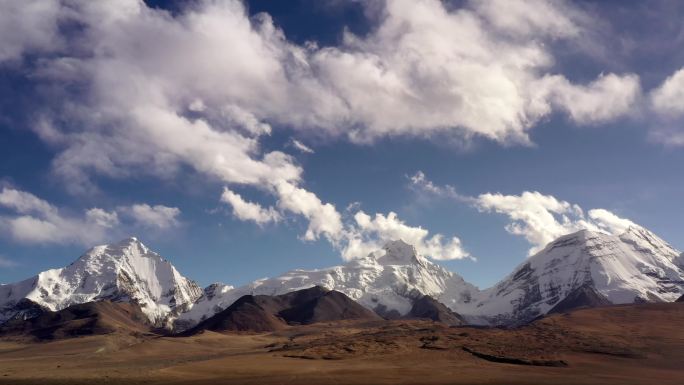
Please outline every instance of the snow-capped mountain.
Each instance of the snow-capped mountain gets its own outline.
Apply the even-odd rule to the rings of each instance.
[[[480,290],[457,275],[417,254],[414,247],[399,240],[387,243],[383,250],[339,266],[317,270],[293,270],[275,278],[261,279],[237,288],[221,284],[213,284],[202,290],[195,283],[180,275],[172,265],[133,237],[118,244],[94,247],[75,262],[64,268],[45,271],[29,279],[13,284],[0,286],[0,323],[11,318],[33,316],[42,310],[60,310],[73,304],[102,300],[135,302],[157,326],[173,327],[180,332],[225,309],[244,294],[278,295],[318,285],[328,289],[340,291],[361,304],[388,318],[407,315],[416,301],[426,295],[440,301],[471,324],[492,325],[515,325],[527,322],[550,311],[560,311],[579,305],[594,305],[665,301],[673,302],[684,295],[684,255],[644,228],[632,227],[622,234],[614,235],[586,230],[560,237],[534,256],[528,258],[507,277],[489,289]]]
[[[263,279],[235,289],[228,286],[212,285],[189,311],[180,315],[175,323],[181,330],[224,309],[244,294],[276,295],[317,285],[340,291],[364,305],[385,316],[400,316],[408,313],[414,301],[424,295],[430,296],[445,304],[472,324],[491,325],[514,325],[524,323],[547,313],[566,298],[581,299],[588,291],[599,298],[594,301],[617,304],[640,302],[675,301],[684,291],[684,272],[680,253],[648,230],[640,227],[632,227],[619,236],[585,230],[564,236],[551,243],[543,250],[526,260],[507,277],[491,288],[481,291],[458,276],[418,255],[413,247],[401,241],[389,242],[382,253],[374,253],[363,259],[352,261],[344,265],[320,270],[294,270],[275,278]]]
[[[259,280],[238,288],[217,284],[210,286],[190,310],[177,318],[176,325],[179,329],[188,327],[226,308],[241,296],[248,294],[277,295],[318,285],[342,292],[367,307],[387,317],[396,317],[408,314],[414,301],[425,294],[445,304],[472,324],[489,325],[512,325],[524,323],[549,312],[556,305],[573,294],[578,298],[584,298],[579,294],[594,293],[599,303],[617,304],[639,302],[675,301],[684,291],[684,272],[681,254],[657,236],[642,227],[633,227],[618,236],[584,230],[564,236],[551,243],[543,250],[526,260],[507,277],[489,289],[480,290],[456,275],[418,255],[413,247],[399,240],[388,243],[382,251],[343,265],[320,270],[293,270],[278,277]]]
[[[493,287],[478,294],[475,300],[467,304],[444,302],[473,323],[488,323],[508,325],[524,323],[548,312],[557,304],[577,290],[590,290],[614,304],[622,304],[638,302],[672,302],[684,293],[684,270],[681,265],[680,253],[648,230],[640,227],[631,227],[619,236],[585,230],[564,236],[549,244],[540,252],[526,260],[507,277]]]
[[[150,250],[135,238],[129,238],[117,244],[97,246],[91,249],[67,267],[45,271],[33,277],[17,283],[0,286],[0,323],[15,317],[28,318],[43,310],[57,311],[74,304],[103,300],[126,302],[133,302],[139,305],[144,314],[156,325],[161,326],[169,316],[184,311],[202,295],[202,289],[192,281],[182,276],[169,262]]]
[[[181,329],[191,326],[226,308],[243,295],[251,294],[278,295],[292,291],[303,289],[316,285],[341,292],[365,306],[387,317],[398,317],[409,312],[415,300],[427,295],[437,298],[447,296],[460,302],[468,301],[472,294],[478,292],[477,288],[466,282],[459,276],[431,262],[417,254],[414,247],[399,240],[387,243],[382,252],[373,253],[365,258],[352,261],[344,265],[318,270],[293,270],[278,277],[258,280],[250,284],[233,289],[227,286],[215,285],[200,298],[189,311],[180,315],[176,321],[176,326]]]

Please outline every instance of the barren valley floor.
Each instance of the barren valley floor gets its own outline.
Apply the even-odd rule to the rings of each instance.
[[[429,321],[350,321],[291,327],[274,333],[260,334],[221,334],[208,331],[193,337],[164,337],[124,332],[40,342],[15,337],[0,341],[0,384],[287,384],[664,384],[681,384],[684,371],[684,303],[669,303],[603,307],[550,316],[524,327],[511,330],[464,327],[450,327]]]

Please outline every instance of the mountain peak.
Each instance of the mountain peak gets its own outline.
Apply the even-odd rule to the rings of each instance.
[[[529,257],[528,261],[533,261],[540,258],[544,259],[546,255],[556,249],[561,249],[582,248],[595,243],[606,243],[616,239],[616,237],[604,232],[585,229],[582,229],[575,232],[561,236],[553,241],[547,244],[544,249]]]
[[[402,240],[400,239],[387,242],[383,248],[386,253],[377,259],[382,264],[410,264],[420,262],[421,258],[418,254],[414,246],[409,244]]]
[[[672,302],[684,291],[684,272],[677,266],[680,253],[649,231],[634,225],[618,236],[606,232],[585,230],[565,235],[549,243],[545,248],[522,263],[510,275],[495,286],[484,291],[474,303],[474,307],[460,311],[461,315],[471,313],[487,315],[494,324],[510,324],[523,323],[546,313],[558,304],[560,309],[581,302],[599,304],[606,301],[616,304],[624,304],[642,300],[658,302]],[[586,289],[573,292],[582,287]]]
[[[619,238],[624,242],[632,245],[635,249],[652,254],[661,254],[674,261],[679,259],[680,252],[652,232],[640,226],[630,226],[625,232],[619,235]]]
[[[453,273],[421,256],[415,247],[401,239],[388,241],[383,248],[365,258],[325,269],[309,270],[293,270],[277,277],[259,280],[237,288],[221,284],[212,284],[203,291],[193,282],[180,275],[170,263],[148,248],[136,237],[130,237],[115,243],[94,247],[66,268],[49,270],[21,282],[0,286],[0,322],[18,316],[32,316],[45,310],[61,310],[70,305],[94,301],[131,302],[140,306],[144,314],[157,326],[174,324],[182,331],[223,310],[243,295],[278,295],[319,285],[329,290],[335,290],[382,314],[407,315],[418,298],[427,295],[442,303],[472,323],[510,325],[521,324],[546,313],[559,303],[558,308],[580,303],[592,305],[606,301],[617,304],[632,303],[636,301],[674,301],[684,293],[684,255],[646,229],[636,226],[628,228],[621,235],[612,235],[602,230],[581,230],[561,237],[551,242],[540,252],[528,258],[506,278],[493,287],[481,291]]]
[[[140,244],[141,246],[142,244],[138,237],[132,236],[127,238],[126,238],[116,243],[114,245],[127,246]]]
[[[459,276],[421,257],[413,246],[402,240],[395,240],[386,243],[382,251],[371,253],[365,258],[351,261],[344,265],[324,269],[308,270],[296,269],[276,277],[258,280],[252,283],[236,288],[219,292],[210,287],[189,311],[180,315],[176,322],[177,328],[187,328],[226,308],[243,295],[277,295],[318,285],[327,289],[341,292],[364,306],[381,314],[401,316],[409,313],[415,299],[422,295],[429,295],[439,300],[442,295],[447,295],[452,304],[469,298],[478,290]]]
[[[106,245],[107,249],[114,250],[131,250],[136,251],[141,254],[147,254],[151,252],[136,236],[132,236],[122,240],[118,242]]]
[[[67,267],[45,271],[32,278],[15,284],[3,285],[0,289],[0,321],[14,317],[20,309],[16,305],[26,299],[43,310],[58,311],[72,305],[94,301],[110,300],[114,302],[130,302],[138,304],[151,321],[160,326],[172,312],[181,311],[188,307],[202,294],[202,290],[193,282],[182,276],[173,265],[156,253],[150,250],[135,237],[129,237],[117,243],[93,247]]]
[[[586,229],[582,229],[559,237],[551,243],[557,243],[564,240],[571,239],[586,240],[594,238],[600,238],[610,236],[608,233],[601,231]]]
[[[140,260],[153,259],[155,263],[171,265],[170,263],[157,254],[152,251],[135,237],[130,237],[117,242],[93,247],[84,253],[80,258],[69,266],[80,265],[82,269],[90,270],[95,269],[101,271],[104,269],[116,269],[123,264],[134,264],[145,263]]]

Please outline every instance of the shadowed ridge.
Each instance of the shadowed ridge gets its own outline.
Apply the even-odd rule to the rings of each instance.
[[[198,334],[205,330],[220,332],[242,331],[259,332],[275,331],[286,327],[290,324],[309,324],[319,322],[358,319],[376,320],[381,318],[370,310],[357,303],[342,293],[335,291],[331,291],[319,286],[313,287],[277,296],[257,295],[244,295],[226,309],[203,321],[193,328],[181,334],[182,336]]]
[[[413,302],[411,310],[409,312],[404,318],[409,319],[429,319],[434,321],[443,323],[450,326],[457,326],[465,324],[465,322],[461,316],[450,309],[442,303],[429,296],[425,295]]]
[[[272,296],[287,305],[299,304],[318,298],[331,291],[319,285],[318,285],[305,289],[298,290],[275,296]]]
[[[683,295],[679,297],[675,302],[684,302],[684,295]]]
[[[571,292],[562,300],[556,304],[553,308],[549,310],[548,314],[561,313],[576,309],[600,307],[612,305],[612,303],[604,296],[598,292],[591,286],[587,285],[584,285]]]
[[[326,291],[319,296],[281,311],[279,315],[285,319],[289,324],[310,324],[319,322],[362,319],[373,320],[377,320],[382,319],[377,314],[354,301],[342,293],[337,291]]]
[[[203,321],[193,328],[180,335],[194,335],[206,330],[217,332],[244,331],[260,332],[273,331],[284,328],[286,325],[284,321],[274,315],[274,310],[279,309],[279,305],[276,300],[269,296],[258,296],[246,295],[238,299],[238,300],[226,309]]]
[[[146,316],[137,305],[129,303],[115,303],[106,300],[73,305],[62,310],[54,312],[47,310],[36,317],[25,320],[21,319],[13,319],[4,324],[0,329],[0,333],[4,336],[28,336],[40,340],[50,340],[76,337],[80,336],[119,333],[135,335],[151,333],[152,327]]]

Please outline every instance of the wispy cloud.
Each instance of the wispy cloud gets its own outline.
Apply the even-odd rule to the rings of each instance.
[[[427,178],[423,172],[419,170],[413,176],[406,176],[410,183],[409,182],[409,187],[415,191],[427,193],[434,196],[451,199],[465,203],[474,203],[475,198],[464,195],[457,192],[456,188],[450,185],[437,185]]]
[[[291,145],[298,150],[304,153],[313,154],[314,150],[304,144],[298,140],[293,138],[291,141]]]
[[[120,229],[122,224],[121,213],[126,217],[125,226],[151,227],[164,230],[177,226],[180,209],[161,205],[137,204],[129,206],[121,206],[109,211],[97,207],[86,210],[82,215],[64,213],[56,206],[28,192],[5,186],[0,192],[0,207],[9,212],[4,214],[0,213],[0,228],[6,236],[18,242],[33,244],[78,244],[89,246],[104,239],[113,231]]]
[[[1,255],[0,256],[0,268],[10,268],[18,266],[18,263],[5,257]]]

